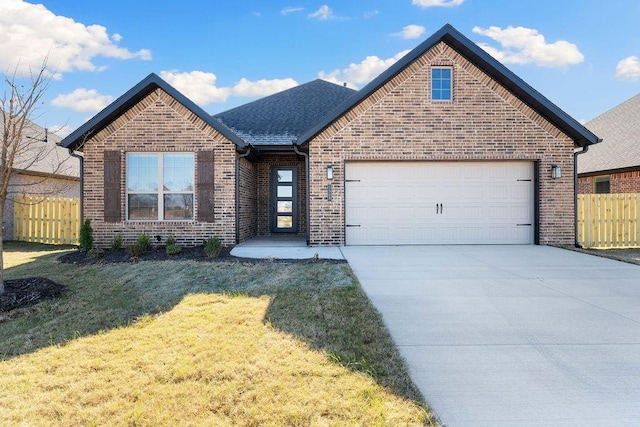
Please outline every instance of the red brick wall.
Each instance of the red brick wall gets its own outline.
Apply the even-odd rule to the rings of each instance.
[[[214,236],[220,238],[225,245],[234,245],[235,238],[235,145],[205,123],[198,117],[163,91],[158,88],[104,129],[88,140],[83,148],[85,159],[84,176],[85,182],[84,215],[92,221],[96,246],[106,247],[115,234],[122,233],[126,245],[132,243],[140,233],[144,232],[151,236],[160,236],[163,244],[169,234],[175,235],[179,244],[187,246],[201,244],[202,240]],[[195,152],[197,158],[199,150],[214,150],[215,213],[213,223],[200,222],[196,220],[159,222],[155,221],[126,221],[125,164],[127,152]],[[121,222],[109,223],[104,221],[103,168],[103,154],[104,150],[121,150]],[[195,199],[195,215],[197,219],[198,203]]]
[[[306,235],[306,179],[305,162],[298,159],[297,155],[283,153],[281,154],[266,154],[262,160],[256,164],[257,170],[258,193],[257,202],[257,234],[261,236],[267,236],[271,234],[271,209],[270,198],[271,168],[275,166],[292,166],[297,168],[298,182],[298,235]]]
[[[640,193],[640,171],[628,171],[630,172],[615,173],[604,175],[583,177],[579,177],[578,184],[578,190],[580,194],[584,194],[595,193],[595,179],[602,176],[609,176],[610,180],[610,187],[611,193]]]
[[[574,243],[573,141],[444,43],[440,43],[310,141],[311,219],[310,241],[312,245],[327,244],[344,245],[344,163],[351,160],[527,160],[540,161],[540,243]],[[448,65],[453,67],[453,102],[430,102],[430,69],[431,65]],[[326,166],[330,164],[334,165],[333,200],[328,202],[326,195]],[[551,179],[549,171],[552,164],[559,165],[563,171],[562,179]]]
[[[242,157],[239,166],[240,173],[239,180],[239,238],[240,242],[244,241],[252,237],[257,235],[257,220],[258,204],[257,191],[258,187],[257,182],[257,168],[256,164],[250,162]]]

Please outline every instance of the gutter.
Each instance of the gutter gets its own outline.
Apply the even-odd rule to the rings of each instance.
[[[240,188],[240,159],[247,157],[251,154],[251,147],[248,147],[244,153],[236,153],[235,178],[235,224],[236,222],[235,231],[235,236],[236,244],[240,244],[240,208],[239,204]]]
[[[589,145],[583,146],[581,151],[574,152],[573,157],[574,155],[574,241],[575,239],[574,246],[577,248],[582,248],[578,240],[578,155],[584,154],[589,150]]]
[[[80,165],[79,163],[80,185],[80,223],[83,224],[84,222],[84,163],[84,157],[81,155],[76,153],[73,149],[69,148],[69,156],[79,159]]]
[[[293,149],[295,153],[304,157],[305,159],[305,185],[306,195],[305,199],[306,207],[306,240],[307,246],[309,246],[310,240],[310,175],[309,154],[298,150],[296,143],[294,141],[293,145]]]

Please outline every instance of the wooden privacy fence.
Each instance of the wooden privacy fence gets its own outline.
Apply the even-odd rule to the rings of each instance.
[[[640,211],[640,194],[621,193],[617,194],[578,194],[578,204],[576,208],[578,216],[578,241],[583,247],[596,248],[621,248],[640,247],[640,229],[638,225],[638,215]]]
[[[16,196],[14,200],[14,240],[52,244],[78,244],[80,221],[80,198],[57,198],[30,196]]]

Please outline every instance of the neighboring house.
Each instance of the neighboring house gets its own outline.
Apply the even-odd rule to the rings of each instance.
[[[199,244],[206,237],[217,236],[228,246],[262,234],[291,233],[305,235],[310,245],[378,244],[493,244],[574,243],[573,149],[597,143],[598,138],[448,24],[358,92],[317,80],[212,117],[153,73],[62,141],[63,146],[84,153],[84,216],[91,219],[97,244],[103,246],[118,232],[130,243],[142,232],[164,239],[172,233],[182,245]],[[552,178],[552,167],[562,175]]]
[[[35,196],[39,200],[48,197],[80,197],[80,181],[79,160],[70,156],[69,150],[57,145],[62,139],[29,121],[23,131],[23,142],[15,157],[13,174],[9,183],[6,203],[4,207],[2,239],[7,240],[14,240],[14,196],[25,195]]]
[[[585,124],[586,127],[603,139],[603,143],[589,148],[588,152],[578,157],[577,164],[579,176],[579,193],[640,193],[640,93]]]

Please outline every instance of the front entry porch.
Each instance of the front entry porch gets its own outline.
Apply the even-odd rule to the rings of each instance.
[[[311,247],[307,246],[305,236],[294,235],[290,234],[275,234],[270,236],[256,236],[241,243],[234,247],[231,252],[232,256],[243,258],[264,259],[312,259],[316,258],[321,259],[342,260],[344,257],[339,247]]]
[[[240,159],[238,166],[239,178],[237,195],[238,199],[238,234],[237,242],[242,243],[257,237],[275,237],[270,243],[281,242],[287,246],[294,242],[299,242],[306,247],[307,216],[306,193],[306,165],[303,157],[291,151],[259,153],[252,157]],[[257,239],[253,244],[264,240]]]

